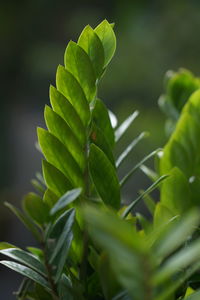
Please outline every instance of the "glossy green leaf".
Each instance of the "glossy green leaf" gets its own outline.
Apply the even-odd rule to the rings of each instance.
[[[52,216],[54,214],[68,205],[79,197],[82,191],[82,189],[78,188],[76,189],[74,189],[69,191],[63,195],[53,207],[52,206],[51,212]]]
[[[29,193],[24,197],[23,202],[23,207],[26,212],[30,217],[32,219],[37,223],[40,225],[43,225],[49,221],[49,209],[47,205],[39,196],[34,193]]]
[[[181,214],[191,208],[192,205],[191,200],[191,195],[189,187],[189,184],[186,178],[182,172],[176,167],[169,172],[169,176],[163,183],[161,189],[161,200],[162,204],[169,208],[172,212],[174,215]]]
[[[10,248],[8,249],[0,250],[0,253],[21,263],[24,264],[42,275],[46,277],[47,276],[46,271],[44,266],[36,257],[29,253],[20,249],[16,248]]]
[[[105,60],[104,61],[104,67],[109,63],[113,56],[115,52],[116,46],[116,38],[112,27],[111,24],[109,24],[107,20],[105,20],[99,24],[95,29],[95,33],[97,34],[101,41],[104,49]]]
[[[117,142],[123,135],[129,127],[134,120],[135,120],[139,113],[138,111],[135,111],[115,130],[115,141]]]
[[[87,25],[82,32],[78,40],[78,45],[82,47],[88,55],[92,63],[96,76],[96,78],[99,78],[101,75],[103,70],[104,62],[104,49],[100,40],[98,36],[94,31],[89,25]]]
[[[65,64],[65,68],[75,77],[79,84],[82,88],[88,101],[91,102],[94,98],[96,94],[96,77],[94,69],[90,59],[88,55],[79,45],[72,41],[70,41],[66,49],[64,58]],[[77,96],[78,88],[76,84],[71,79],[68,84],[65,79],[65,85],[67,89],[67,93],[63,94],[68,98],[69,97],[73,100],[71,101],[75,101],[77,100]],[[69,92],[70,89],[73,90],[69,96],[70,90]],[[74,89],[70,86],[74,86]]]
[[[107,143],[109,143],[111,147],[113,147],[115,143],[115,140],[114,131],[112,127],[109,115],[108,110],[105,105],[100,99],[96,99],[95,105],[93,110],[92,112],[92,116],[93,120],[96,124],[103,132],[106,139]]]
[[[103,152],[103,151],[93,144],[92,144],[90,148],[89,161],[89,167],[91,175],[97,191],[104,203],[118,209],[120,205],[120,189],[118,180],[115,169],[106,156]]]
[[[2,250],[12,248],[16,248],[16,246],[6,242],[0,242],[0,250]]]
[[[8,261],[0,261],[0,264],[4,265],[9,268],[21,274],[22,275],[27,277],[43,286],[49,290],[50,290],[50,287],[47,281],[40,275],[36,272],[29,268],[25,266],[14,262]]]
[[[85,145],[86,139],[85,129],[83,123],[80,118],[74,107],[72,105],[63,95],[52,86],[50,86],[50,101],[54,111],[64,119],[72,130],[74,134],[75,134],[81,145]]]
[[[54,166],[45,160],[43,160],[42,163],[43,175],[46,183],[49,189],[53,191],[58,197],[60,197],[69,190],[72,189],[72,183],[68,180],[66,176]]]
[[[90,139],[92,143],[99,147],[104,153],[113,165],[115,168],[115,161],[113,156],[112,149],[110,145],[110,143],[108,143],[106,137],[105,139],[104,130],[102,130],[94,123],[93,122],[91,129]]]
[[[83,187],[84,185],[83,175],[80,168],[72,156],[62,143],[54,136],[50,133],[44,129],[40,128],[38,128],[38,140],[44,155],[48,162],[55,166],[58,169],[65,174],[66,177],[70,180],[73,185],[79,187]]]
[[[48,106],[46,106],[45,109],[44,115],[46,124],[49,131],[51,133],[57,137],[65,146],[67,149],[72,155],[80,167],[83,172],[84,170],[86,165],[86,161],[85,157],[84,152],[79,142],[69,126],[67,124],[61,117]]]
[[[116,167],[119,167],[120,165],[125,159],[128,155],[140,141],[144,138],[148,136],[148,133],[146,132],[142,132],[139,136],[134,139],[129,145],[121,154],[116,161]]]
[[[41,234],[37,228],[31,220],[17,208],[12,205],[11,203],[5,202],[5,206],[9,208],[17,217],[25,226],[27,229],[31,231],[35,238],[39,241],[41,241]]]

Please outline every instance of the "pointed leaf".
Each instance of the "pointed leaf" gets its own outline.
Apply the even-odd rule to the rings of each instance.
[[[109,63],[113,56],[115,52],[116,46],[116,38],[112,27],[111,24],[109,24],[107,20],[105,20],[99,24],[94,30],[96,34],[97,34],[101,41],[104,49],[104,53],[105,57],[104,66],[105,66]]]
[[[100,40],[98,36],[94,31],[89,25],[87,25],[82,32],[78,40],[78,45],[82,47],[88,55],[92,63],[94,70],[95,70],[96,78],[100,77],[102,73],[104,64],[104,49]]]
[[[138,115],[139,113],[140,112],[136,111],[130,115],[115,131],[115,140],[116,142],[121,138],[128,128]]]
[[[69,101],[59,92],[52,86],[50,86],[50,101],[54,111],[64,119],[72,130],[74,134],[75,134],[81,145],[85,145],[86,140],[85,129],[83,124],[78,114],[75,109]]]
[[[84,185],[83,176],[81,170],[76,162],[73,158],[72,156],[61,142],[54,136],[50,133],[44,129],[40,128],[38,128],[38,137],[39,143],[41,147],[45,157],[49,163],[50,163],[60,170],[60,171],[64,173],[67,178],[71,181],[73,185],[79,187],[79,186],[83,187]]]
[[[90,59],[86,52],[78,45],[74,41],[70,41],[67,46],[64,59],[65,65],[66,70],[70,72],[76,79],[79,84],[77,86],[72,78],[68,79],[65,79],[65,90],[68,89],[64,94],[68,99],[68,97],[72,98],[71,103],[76,101],[80,94],[78,86],[81,87],[84,92],[82,97],[86,96],[87,99],[90,103],[94,99],[96,92],[96,76]],[[69,74],[66,75],[69,76]]]
[[[93,144],[92,144],[90,148],[89,161],[89,169],[97,191],[102,199],[105,203],[106,204],[118,209],[120,205],[120,191],[119,184],[115,169],[106,156],[98,147]]]

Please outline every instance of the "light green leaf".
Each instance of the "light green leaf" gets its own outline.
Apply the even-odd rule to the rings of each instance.
[[[187,297],[183,299],[187,300],[199,300],[200,298],[200,290],[198,290],[196,291]]]
[[[109,24],[107,20],[105,20],[99,24],[95,29],[95,33],[97,34],[101,41],[104,49],[105,60],[104,63],[104,68],[109,63],[113,56],[115,52],[116,46],[116,38],[112,27],[111,24]]]
[[[38,133],[38,138],[40,146],[47,161],[53,165],[62,172],[63,172],[66,177],[71,181],[72,185],[79,187],[84,187],[84,183],[82,171],[72,156],[62,143],[54,136],[50,133],[44,129],[40,128],[39,127],[37,131]]]
[[[71,76],[69,76],[68,71],[64,77],[71,77],[63,79],[65,84],[61,87],[62,91],[60,90],[57,84],[58,89],[62,92],[64,91],[64,96],[71,98],[70,102],[75,105],[71,102],[80,101],[76,99],[80,96],[79,86],[83,88],[80,90],[83,90],[88,101],[91,102],[94,98],[96,94],[96,76],[90,59],[87,53],[78,45],[74,41],[70,41],[66,49],[64,58],[66,71],[67,70],[76,78],[78,85],[73,81]],[[86,98],[83,95],[82,97]],[[89,110],[89,105],[88,108]]]
[[[120,189],[118,179],[116,173],[116,171],[106,156],[103,152],[103,151],[93,144],[92,144],[90,148],[89,161],[89,167],[91,175],[97,191],[105,204],[109,205],[117,209],[119,208],[120,204]]]
[[[16,246],[6,242],[0,242],[0,250],[2,250],[12,248],[16,248]]]
[[[135,120],[139,113],[138,111],[135,111],[115,130],[115,141],[117,142],[123,135],[129,127],[134,120]]]
[[[36,189],[35,190],[41,194],[43,194],[45,192],[45,188],[38,180],[34,179],[32,179],[31,182],[32,186]]]
[[[9,268],[27,277],[43,286],[48,290],[50,290],[50,287],[47,281],[40,275],[38,273],[27,267],[17,263],[9,261],[0,261],[0,264],[4,265]]]
[[[59,197],[52,191],[48,188],[45,192],[43,198],[44,203],[51,209],[55,204],[58,201]]]
[[[82,146],[84,146],[86,142],[86,137],[84,125],[75,109],[69,101],[59,92],[52,86],[50,86],[50,101],[54,111],[64,119],[72,130],[73,132],[76,136]]]
[[[99,78],[101,75],[103,70],[104,62],[104,49],[100,40],[98,36],[94,31],[89,25],[87,25],[82,32],[78,40],[78,45],[82,47],[88,55],[92,63],[94,70],[95,70],[96,78]]]
[[[18,218],[25,226],[27,229],[31,231],[35,238],[39,241],[41,241],[41,234],[37,228],[32,221],[17,208],[12,205],[11,203],[5,202],[5,206],[9,208]]]
[[[100,99],[96,99],[95,105],[93,110],[92,112],[92,116],[93,120],[96,124],[103,132],[107,142],[112,147],[114,146],[115,142],[114,130],[113,130],[110,119],[109,115],[108,110],[104,104]]]
[[[43,225],[49,221],[49,209],[46,203],[36,194],[31,192],[26,195],[23,200],[23,207],[25,211],[30,217],[32,219],[38,224],[41,225]]]
[[[61,209],[62,209],[75,200],[79,197],[82,191],[82,189],[78,188],[76,189],[74,189],[69,191],[60,198],[56,204],[52,207],[51,212],[52,215],[59,211]]]
[[[116,161],[116,167],[119,167],[120,165],[125,159],[135,146],[144,138],[148,136],[148,133],[146,132],[142,132],[139,136],[134,139],[131,143],[122,153],[118,158]]]
[[[0,253],[13,259],[17,261],[26,265],[37,272],[46,277],[46,271],[44,266],[36,257],[29,253],[20,249],[16,248],[10,248],[8,249],[0,250]]]
[[[72,185],[70,181],[67,179],[65,175],[54,166],[45,160],[43,160],[42,163],[43,175],[48,188],[54,192],[58,197],[60,197],[69,190],[72,189]]]
[[[67,149],[72,155],[80,167],[83,172],[84,170],[86,165],[86,161],[85,157],[84,152],[79,142],[71,129],[63,119],[55,112],[48,106],[46,106],[45,109],[44,115],[46,124],[49,131],[51,133],[57,137],[65,146]]]

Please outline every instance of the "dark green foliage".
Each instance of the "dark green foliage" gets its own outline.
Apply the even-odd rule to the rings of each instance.
[[[25,277],[16,295],[17,299],[52,300],[163,300],[186,300],[199,299],[200,279],[199,275],[200,265],[200,243],[199,232],[200,216],[198,208],[200,201],[200,124],[200,103],[199,80],[187,71],[171,74],[166,83],[166,93],[158,102],[169,118],[171,136],[163,150],[158,149],[148,154],[134,166],[130,165],[130,171],[119,180],[117,171],[129,154],[148,135],[145,131],[135,138],[116,159],[114,150],[117,143],[138,115],[137,111],[133,112],[123,123],[116,128],[112,124],[111,119],[117,120],[97,96],[98,84],[115,52],[116,42],[113,26],[105,20],[94,29],[87,25],[81,34],[77,43],[70,41],[65,51],[64,66],[59,66],[56,75],[56,87],[50,86],[50,106],[46,106],[44,114],[47,129],[38,128],[38,140],[40,149],[45,157],[42,161],[42,175],[39,174],[31,181],[38,193],[30,193],[23,198],[22,212],[9,203],[5,204],[33,234],[38,242],[38,248],[28,247],[26,251],[5,242],[0,243],[0,253],[16,261],[1,261],[0,263],[17,272]],[[139,170],[143,171],[153,182],[146,190],[141,191],[138,197],[126,205],[123,201],[122,186]],[[136,204],[143,199],[151,215],[151,219],[147,219],[144,215],[136,210]],[[160,201],[156,204],[149,194],[158,186],[160,190]],[[144,164],[152,157],[156,158],[156,172]]]

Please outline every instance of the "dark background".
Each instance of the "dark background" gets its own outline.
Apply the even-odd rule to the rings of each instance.
[[[180,67],[188,68],[198,76],[200,72],[200,1],[190,0],[146,1],[142,0],[132,1],[125,0],[115,1],[83,1],[45,0],[7,1],[0,0],[0,9],[0,126],[0,240],[10,242],[22,247],[35,244],[26,230],[2,204],[6,200],[19,205],[21,199],[25,193],[31,190],[30,179],[34,177],[35,172],[40,169],[40,155],[34,147],[36,140],[36,126],[43,126],[43,111],[44,105],[49,103],[48,92],[50,83],[54,84],[57,65],[63,63],[63,56],[66,45],[70,39],[76,40],[85,25],[95,26],[105,18],[110,22],[115,22],[115,30],[117,37],[117,52],[100,85],[99,94],[111,110],[115,112],[121,121],[129,114],[136,109],[140,110],[140,115],[118,146],[117,153],[134,137],[143,130],[148,130],[151,136],[139,145],[121,169],[120,175],[129,169],[139,159],[150,151],[163,145],[165,141],[164,130],[164,116],[158,111],[157,100],[163,89],[163,79],[165,72],[169,69],[176,70]],[[22,277],[6,270],[2,265],[0,269],[0,299],[10,300],[14,298],[11,291],[16,290]],[[147,186],[150,182],[139,172],[125,188],[123,198],[131,200],[136,195],[136,191]]]

